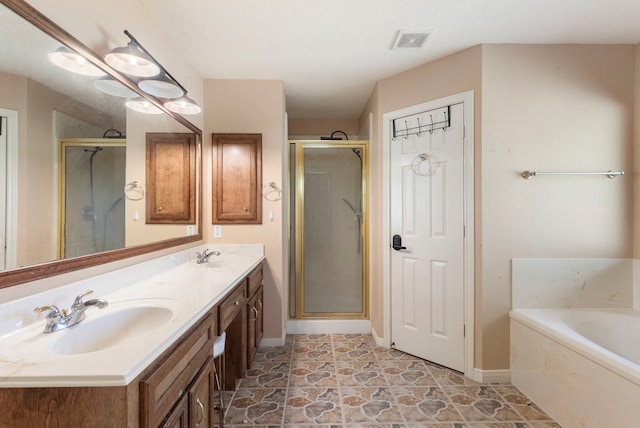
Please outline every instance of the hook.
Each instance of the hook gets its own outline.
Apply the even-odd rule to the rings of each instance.
[[[416,135],[419,137],[421,136],[421,127],[419,117],[417,117],[418,127],[418,131]]]
[[[447,116],[447,110],[443,111],[444,117],[444,121],[445,123],[442,129],[446,132],[447,128],[448,121]]]
[[[406,119],[405,122],[405,131],[406,133],[404,137],[405,140],[408,139],[409,133],[408,124]]]

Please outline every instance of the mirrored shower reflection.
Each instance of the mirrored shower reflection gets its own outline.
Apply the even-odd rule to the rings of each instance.
[[[64,188],[61,192],[64,196],[62,219],[64,227],[61,242],[61,255],[65,258],[80,256],[121,248],[125,246],[125,203],[124,196],[126,148],[122,145],[78,145],[64,144]]]
[[[298,168],[298,175],[304,176],[295,180],[298,187],[297,197],[303,199],[296,204],[302,211],[295,219],[303,225],[297,227],[296,246],[303,246],[297,251],[302,260],[302,275],[297,278],[298,313],[294,317],[316,316],[338,318],[346,315],[363,315],[365,311],[365,296],[363,236],[363,215],[364,199],[363,164],[364,146],[330,147],[305,146],[302,150],[302,156],[298,155],[295,160],[304,164]]]

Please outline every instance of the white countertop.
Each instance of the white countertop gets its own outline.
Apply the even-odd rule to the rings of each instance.
[[[73,287],[73,292],[88,286],[95,292],[84,299],[104,299],[110,303],[106,309],[88,308],[86,319],[75,326],[53,333],[43,334],[45,322],[43,315],[31,323],[6,321],[15,319],[16,311],[52,303],[48,299],[59,290],[0,305],[0,324],[4,323],[0,338],[0,388],[31,387],[123,386],[128,384],[216,304],[256,266],[264,260],[263,246],[256,243],[256,248],[246,245],[239,246],[247,251],[240,251],[229,245],[224,246],[221,257],[212,256],[209,264],[197,264],[193,259],[155,274],[158,263],[143,263],[136,270],[126,269],[121,272],[116,271],[96,280],[94,285],[88,280]],[[147,326],[140,330],[139,323],[114,327],[114,323],[126,319],[115,312],[135,307],[156,307],[159,318],[146,318]],[[132,275],[144,276],[146,270],[146,277],[121,287],[112,284]],[[100,331],[100,322],[105,320],[109,323],[106,328],[115,328],[116,334],[94,334]],[[70,306],[72,299],[59,308]],[[219,247],[209,246],[213,251]],[[99,287],[107,283],[111,285]]]

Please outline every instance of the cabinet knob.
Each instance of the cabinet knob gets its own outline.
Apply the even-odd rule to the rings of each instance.
[[[163,208],[161,207],[163,206],[159,206],[158,208],[157,206],[157,212],[161,212]]]
[[[246,212],[248,211],[248,209],[245,205],[245,207],[243,207],[243,211]]]
[[[236,301],[235,304],[237,307],[239,305],[239,301]]]

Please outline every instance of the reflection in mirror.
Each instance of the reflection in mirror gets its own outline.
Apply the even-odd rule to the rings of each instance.
[[[7,172],[0,179],[0,196],[8,202],[0,214],[1,241],[0,265],[0,288],[201,239],[200,226],[196,235],[188,236],[186,225],[145,225],[145,198],[128,198],[124,191],[128,183],[137,182],[137,189],[144,191],[146,133],[167,132],[195,133],[198,150],[196,194],[200,195],[200,155],[201,131],[179,116],[172,114],[149,115],[125,108],[126,97],[141,95],[120,83],[129,79],[116,74],[110,77],[72,73],[53,64],[47,57],[66,43],[86,53],[90,50],[20,0],[0,1],[0,36],[3,43],[0,67],[0,153],[7,153],[6,159],[0,158],[1,170]],[[201,202],[198,196],[196,225],[200,224]],[[7,8],[9,3],[32,23]],[[113,91],[97,90],[96,86],[106,86]],[[36,26],[41,26],[50,36]]]

